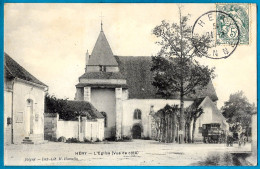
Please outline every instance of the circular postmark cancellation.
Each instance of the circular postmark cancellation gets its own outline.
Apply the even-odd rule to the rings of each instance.
[[[235,50],[237,47],[239,43],[240,39],[240,31],[238,25],[233,17],[229,14],[222,11],[208,11],[200,16],[195,22],[192,29],[192,35],[193,39],[197,41],[197,42],[193,44],[196,49],[200,54],[212,59],[221,59],[229,57]],[[218,43],[219,39],[225,39],[227,43],[226,44],[222,44]],[[208,43],[205,45],[198,45],[202,43]]]

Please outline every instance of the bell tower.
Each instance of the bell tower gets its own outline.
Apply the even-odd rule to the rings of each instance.
[[[106,37],[103,30],[103,23],[101,20],[101,29],[98,37],[94,47],[90,56],[87,51],[86,58],[86,64],[85,73],[79,77],[79,82],[76,86],[76,100],[82,100],[87,101],[92,103],[95,108],[99,111],[106,115],[105,138],[114,137],[120,140],[122,131],[122,114],[123,110],[122,101],[123,91],[127,88],[126,81],[125,77],[121,74],[119,68],[118,63],[114,55]]]

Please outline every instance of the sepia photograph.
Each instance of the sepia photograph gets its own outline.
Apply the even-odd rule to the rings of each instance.
[[[245,3],[88,3],[4,3],[4,92],[4,166],[11,166],[257,166],[257,19],[257,5]]]

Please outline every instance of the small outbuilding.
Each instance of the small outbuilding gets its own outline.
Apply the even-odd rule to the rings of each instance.
[[[203,112],[199,118],[198,118],[196,122],[196,126],[194,134],[194,140],[197,141],[201,141],[203,140],[202,131],[203,124],[217,123],[220,124],[221,129],[225,130],[229,130],[229,124],[227,123],[225,118],[217,107],[215,103],[207,96],[208,97],[197,99],[195,100],[191,106],[194,106],[198,108],[202,108],[204,113]],[[190,132],[192,132],[191,130]]]

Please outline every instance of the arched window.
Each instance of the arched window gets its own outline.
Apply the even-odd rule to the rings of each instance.
[[[140,109],[135,109],[134,114],[134,119],[141,119],[141,117],[142,113]]]
[[[104,117],[104,127],[107,127],[107,114],[104,112],[100,112]]]

